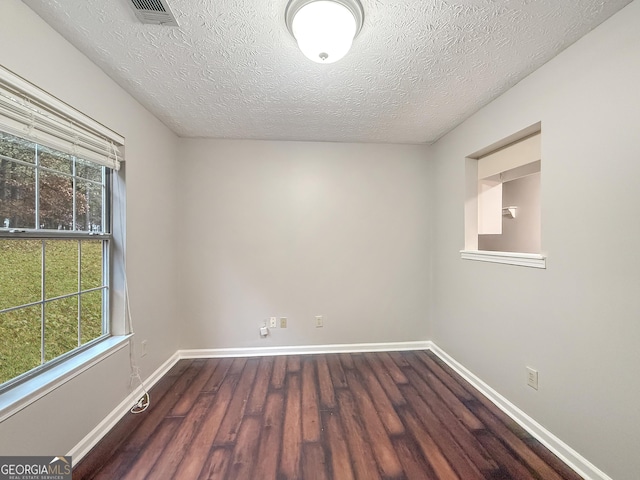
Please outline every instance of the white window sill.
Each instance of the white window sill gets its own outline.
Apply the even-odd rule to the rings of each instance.
[[[461,259],[488,262],[522,266],[535,268],[546,269],[546,257],[538,254],[506,252],[486,251],[460,250]]]
[[[46,370],[30,379],[13,387],[0,395],[0,423],[80,374],[127,345],[131,334],[123,336],[112,336],[104,340],[48,370]]]

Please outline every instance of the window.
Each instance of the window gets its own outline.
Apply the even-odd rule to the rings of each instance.
[[[119,164],[121,137],[6,70],[0,67],[0,392],[85,350],[110,334],[110,253],[112,249],[111,194],[112,177]]]
[[[541,253],[540,180],[541,172],[541,135],[538,124],[517,135],[518,139],[514,141],[512,137],[479,152],[467,159],[467,197],[465,217],[465,248],[462,252],[462,258],[545,268],[545,260]]]
[[[108,278],[110,228],[108,210],[110,169],[0,131],[0,279],[0,383],[4,383],[108,334],[107,310],[109,285]]]

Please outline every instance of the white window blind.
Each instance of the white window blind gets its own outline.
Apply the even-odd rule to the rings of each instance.
[[[118,170],[123,159],[122,148],[124,144],[124,138],[111,130],[1,66],[0,67],[0,129],[12,134],[58,150],[64,151],[107,167]]]

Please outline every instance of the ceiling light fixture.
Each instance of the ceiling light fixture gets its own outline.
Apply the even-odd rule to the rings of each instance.
[[[346,55],[351,47],[353,41],[362,28],[364,17],[364,10],[358,0],[290,0],[286,8],[285,17],[287,27],[296,40],[301,51],[310,59],[318,63],[333,63]]]

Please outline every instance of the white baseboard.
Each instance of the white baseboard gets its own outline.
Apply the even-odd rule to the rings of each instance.
[[[375,352],[390,351],[425,350],[430,348],[431,342],[427,341],[413,341],[409,342],[372,343],[354,344],[313,345],[301,346],[257,347],[239,348],[199,349],[182,350],[178,351],[180,358],[208,358],[241,357],[287,355],[310,354]]]
[[[432,342],[428,342],[432,345],[428,348],[499,408],[569,466],[586,480],[612,480],[611,478],[557,437],[550,432],[496,391]]]
[[[72,457],[73,464],[75,465],[104,437],[131,408],[143,394],[143,387],[139,386],[132,392],[66,455]],[[144,381],[145,387],[148,390],[160,380],[175,364],[180,358],[177,351]]]

